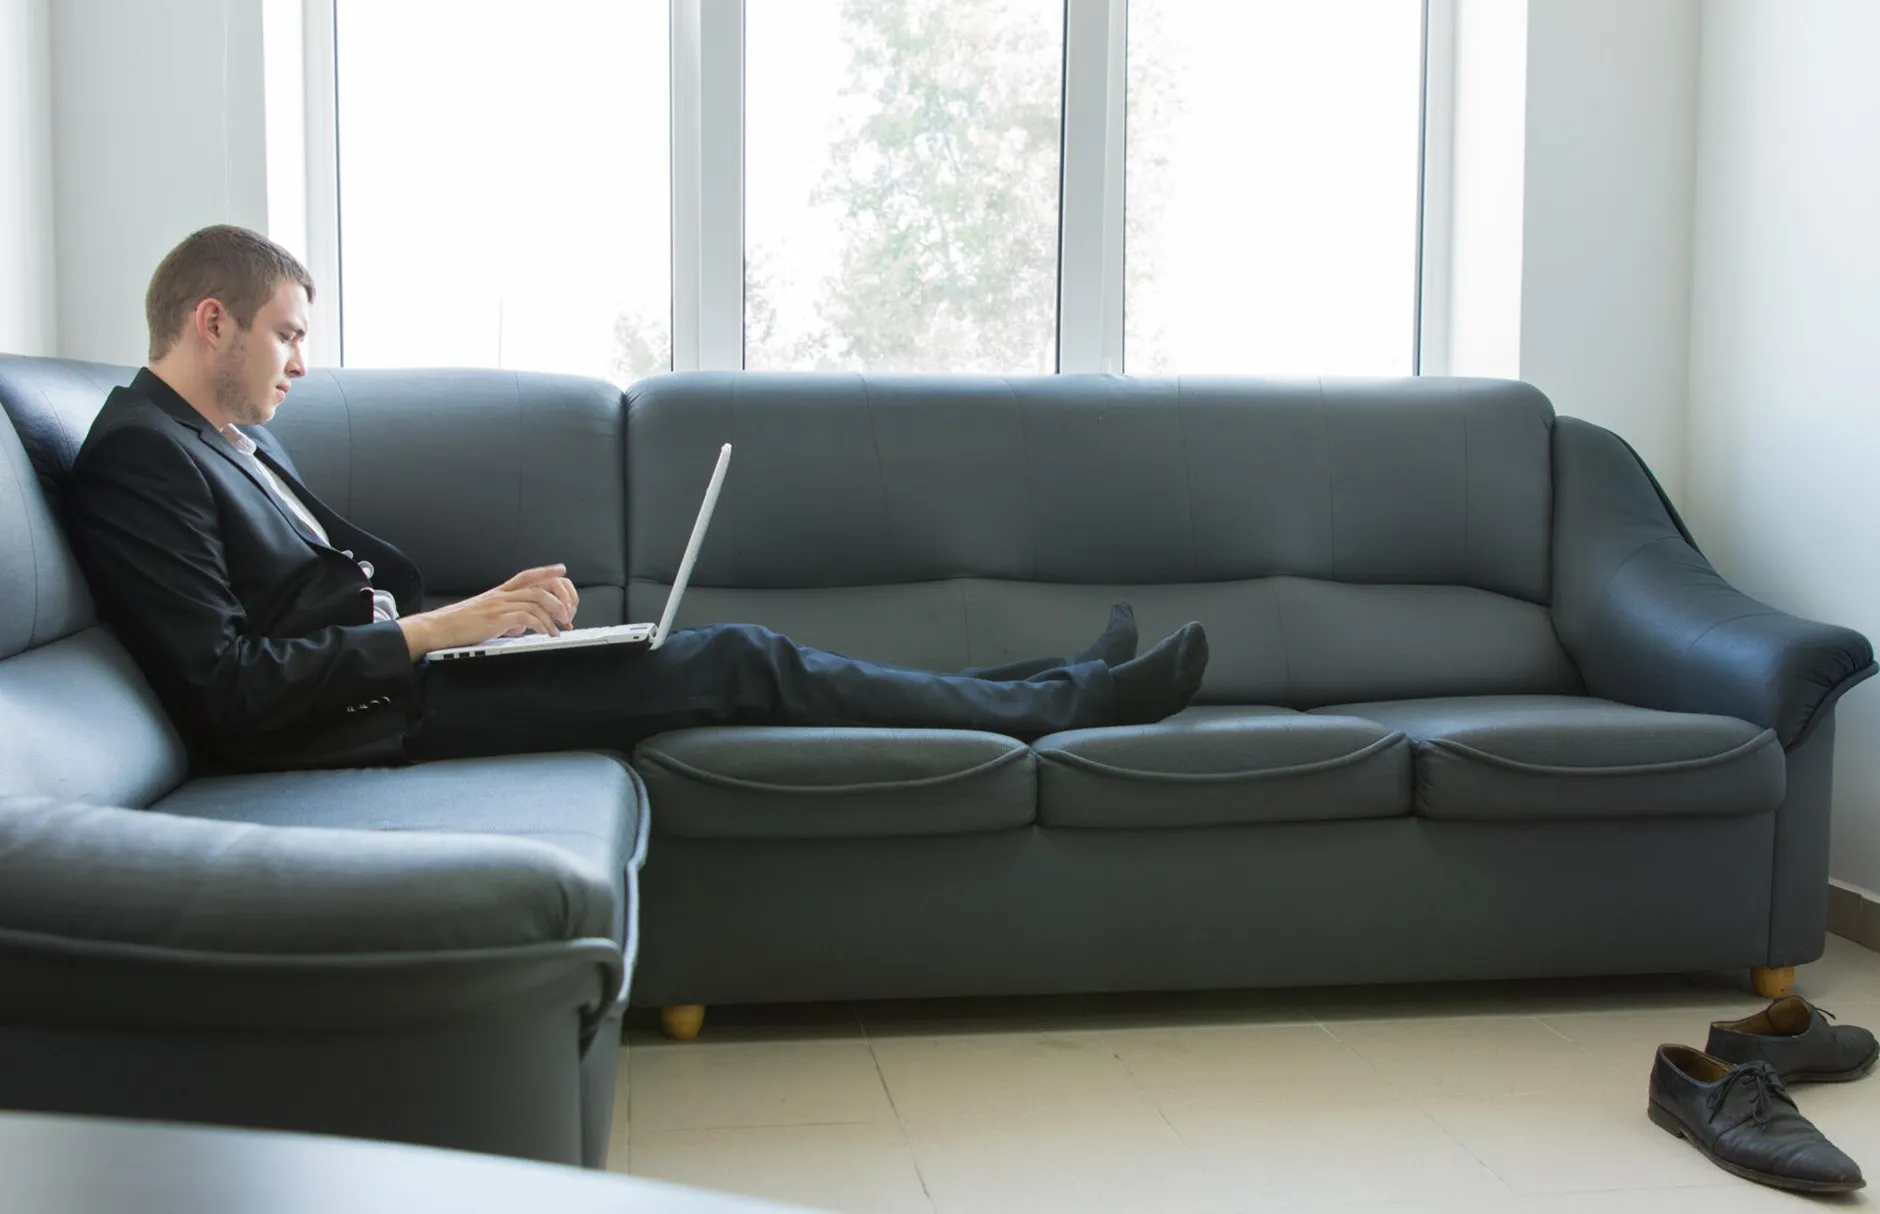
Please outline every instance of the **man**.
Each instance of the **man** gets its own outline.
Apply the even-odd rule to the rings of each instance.
[[[247,769],[389,762],[567,748],[623,748],[666,728],[732,723],[977,728],[1030,738],[1060,729],[1157,720],[1182,708],[1198,689],[1208,656],[1205,634],[1192,622],[1137,658],[1133,615],[1120,603],[1098,642],[1077,656],[946,675],[867,663],[798,645],[760,626],[724,625],[672,632],[659,650],[596,648],[430,663],[430,652],[530,630],[555,634],[572,625],[580,600],[562,565],[524,570],[491,591],[425,612],[420,572],[395,546],[348,523],[309,491],[264,426],[306,370],[302,351],[315,284],[295,258],[257,233],[220,225],[191,234],[160,263],[146,295],[151,361],[130,384],[111,393],[76,459],[67,493],[70,535],[102,611],[133,654],[200,760]]]

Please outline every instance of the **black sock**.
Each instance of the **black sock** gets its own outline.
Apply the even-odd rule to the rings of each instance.
[[[1205,632],[1199,623],[1191,622],[1171,634],[1146,653],[1115,668],[1113,672],[1118,724],[1144,724],[1162,720],[1186,707],[1200,687],[1210,652]]]
[[[1076,664],[1099,660],[1113,668],[1136,657],[1138,642],[1137,626],[1131,605],[1124,600],[1112,604],[1107,629],[1089,646],[1069,658],[1067,664]]]

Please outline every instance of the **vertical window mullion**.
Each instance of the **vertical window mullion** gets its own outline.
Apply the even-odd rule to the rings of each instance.
[[[1127,44],[1127,0],[1066,0],[1060,230],[1058,371],[1121,373],[1124,317],[1125,139]]]
[[[344,363],[344,325],[339,192],[339,140],[336,85],[336,11],[334,0],[306,0],[302,13],[303,82],[305,89],[305,215],[306,265],[316,285],[316,298],[310,308],[310,325],[306,349],[309,364],[338,366]]]
[[[1444,375],[1449,373],[1454,157],[1456,0],[1424,0],[1423,84],[1419,192],[1418,273],[1414,367],[1417,374]]]
[[[743,224],[744,15],[742,0],[671,0],[672,133],[673,335],[674,370],[728,370],[742,367],[744,269]]]

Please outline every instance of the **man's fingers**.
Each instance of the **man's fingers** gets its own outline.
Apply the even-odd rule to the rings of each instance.
[[[531,617],[539,621],[541,630],[549,631],[551,635],[557,634],[564,623],[567,610],[558,598],[544,586],[532,586],[513,592],[512,601],[516,606],[530,613]]]
[[[532,631],[552,636],[559,635],[560,629],[548,611],[537,604],[524,602],[515,604],[509,612],[505,614],[505,621],[515,622],[528,631]]]
[[[504,583],[499,589],[519,589],[537,584],[549,579],[563,576],[566,572],[566,565],[557,563],[550,565],[523,570]]]
[[[551,580],[547,584],[568,610],[568,617],[571,621],[574,614],[578,609],[579,595],[572,582],[564,577]]]
[[[544,584],[530,588],[529,593],[534,597],[534,601],[560,625],[567,626],[572,616],[572,611],[564,599],[553,589],[551,584]]]

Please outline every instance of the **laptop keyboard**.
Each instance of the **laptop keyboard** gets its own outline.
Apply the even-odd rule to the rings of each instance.
[[[643,624],[627,624],[562,630],[558,638],[544,633],[528,633],[513,637],[495,638],[476,648],[529,648],[564,645],[576,640],[587,641],[604,640],[618,636],[631,636],[648,632],[650,626]]]

